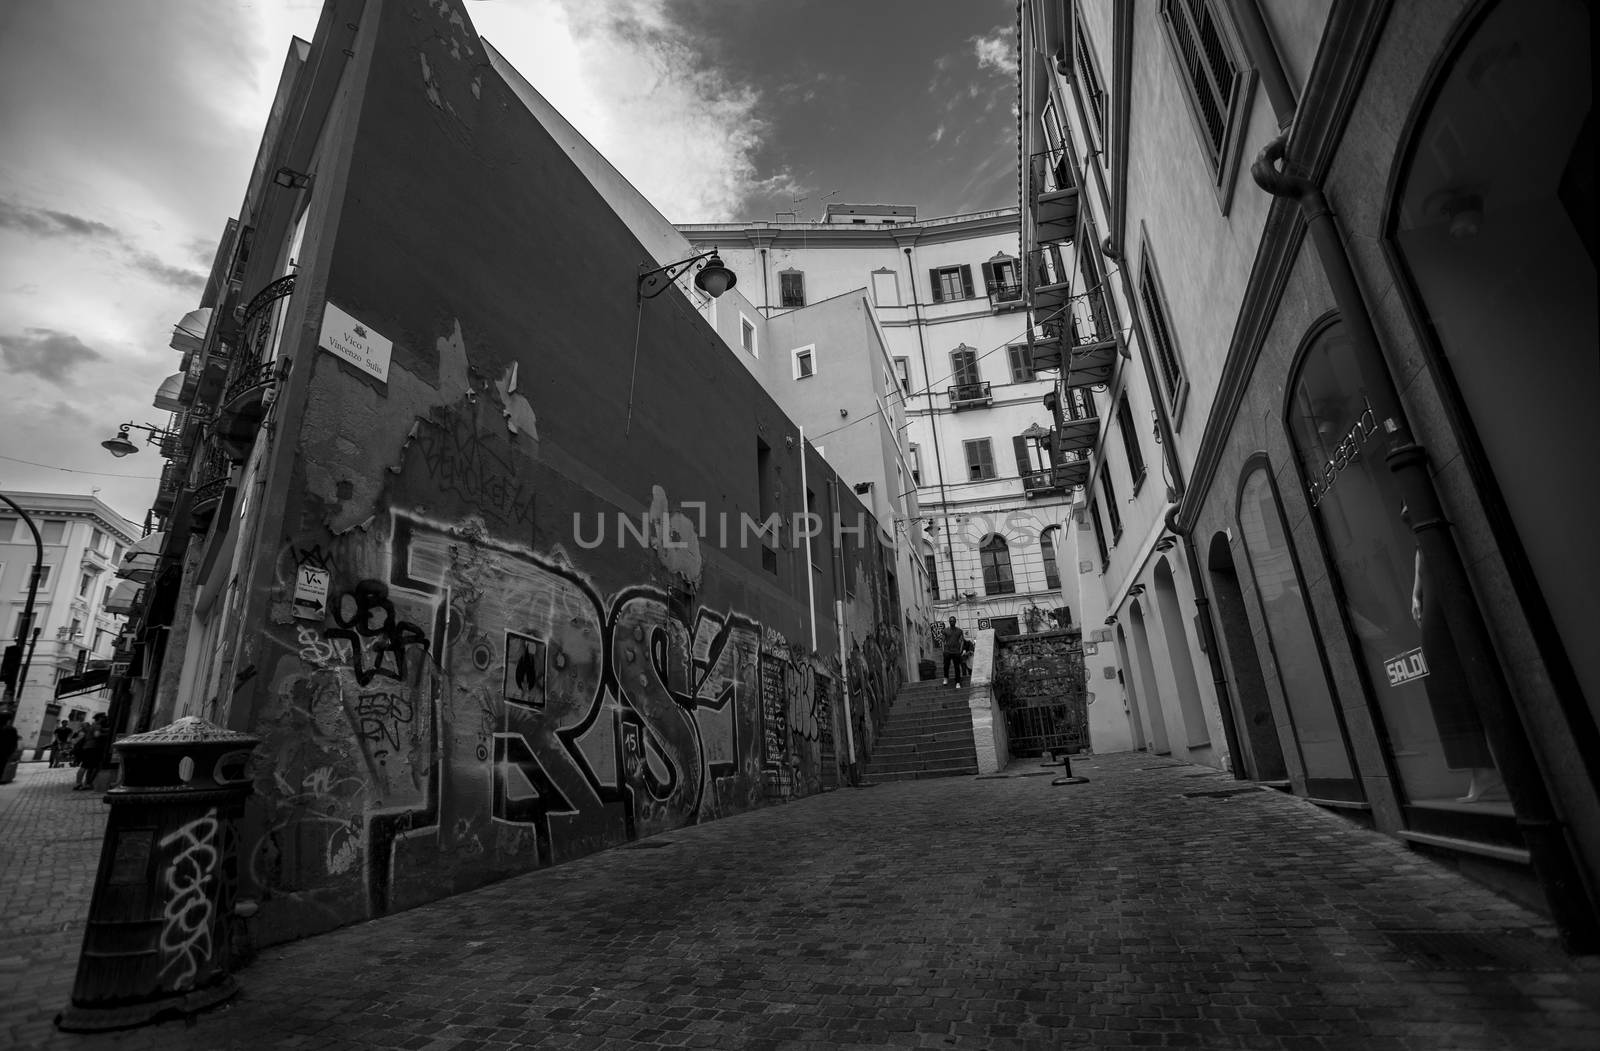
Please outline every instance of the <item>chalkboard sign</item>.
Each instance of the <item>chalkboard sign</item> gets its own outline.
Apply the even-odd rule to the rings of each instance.
[[[768,772],[783,769],[788,732],[787,703],[785,691],[785,665],[781,658],[763,653],[761,661],[760,690],[763,719],[764,764]]]

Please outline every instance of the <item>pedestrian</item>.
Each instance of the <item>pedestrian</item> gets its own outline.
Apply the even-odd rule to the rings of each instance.
[[[61,722],[54,728],[49,768],[56,768],[66,764],[70,741],[75,731],[72,722]]]
[[[958,626],[955,617],[951,617],[944,635],[943,656],[944,685],[949,685],[952,666],[955,670],[956,685],[959,686],[963,669],[963,650],[964,634]]]
[[[17,764],[20,760],[19,733],[12,724],[12,715],[0,715],[0,784],[10,783],[15,774]]]
[[[74,790],[93,790],[97,778],[105,759],[110,742],[110,731],[105,713],[97,713],[93,717],[80,746],[80,766]]]

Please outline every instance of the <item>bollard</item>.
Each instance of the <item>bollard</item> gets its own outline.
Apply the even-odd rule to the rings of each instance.
[[[175,1014],[191,1014],[229,998],[238,988],[231,974],[228,924],[236,886],[235,824],[251,787],[247,763],[260,739],[224,729],[196,717],[185,717],[164,728],[124,738],[113,745],[123,761],[121,782],[104,797],[110,811],[70,1006],[55,1018],[58,1029],[74,1033],[129,1028]]]

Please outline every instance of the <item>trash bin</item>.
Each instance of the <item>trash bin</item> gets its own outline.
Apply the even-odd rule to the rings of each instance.
[[[187,716],[163,728],[121,739],[113,745],[122,759],[122,781],[104,797],[110,808],[71,1004],[55,1019],[60,1030],[79,1032],[132,1027],[172,1014],[188,1014],[216,1004],[237,991],[230,970],[229,922],[237,880],[236,822],[251,788],[247,760],[260,739],[218,727],[202,719]]]

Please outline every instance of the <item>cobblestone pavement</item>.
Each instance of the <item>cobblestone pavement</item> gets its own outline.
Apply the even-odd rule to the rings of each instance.
[[[700,826],[546,869],[427,907],[263,952],[242,974],[237,998],[197,1018],[101,1036],[62,1036],[41,1022],[67,1001],[78,940],[62,917],[86,908],[89,801],[36,777],[0,809],[0,834],[25,850],[7,863],[6,979],[20,966],[28,1010],[6,1000],[10,1039],[28,1048],[254,1049],[713,1048],[723,1049],[1220,1047],[1273,1049],[1592,1048],[1600,1045],[1600,964],[1562,957],[1538,917],[1385,838],[1294,798],[1245,786],[1205,769],[1133,753],[1073,763],[1090,784],[1053,788],[1050,775],[945,779],[845,790]]]

